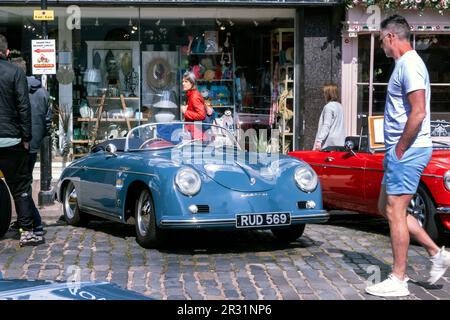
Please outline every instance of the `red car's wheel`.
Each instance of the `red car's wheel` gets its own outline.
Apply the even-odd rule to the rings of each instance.
[[[419,185],[417,192],[413,197],[407,210],[409,214],[413,216],[417,219],[419,223],[433,240],[438,240],[440,233],[440,223],[438,215],[436,213],[436,209],[434,204],[432,200],[426,191],[423,187]]]
[[[8,230],[10,225],[11,219],[11,211],[12,211],[9,191],[4,180],[0,179],[0,239]]]

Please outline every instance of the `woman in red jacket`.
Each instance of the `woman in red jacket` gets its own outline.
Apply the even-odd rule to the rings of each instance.
[[[187,101],[186,105],[181,106],[181,111],[184,115],[184,120],[187,122],[203,121],[206,117],[205,104],[204,99],[200,93],[196,88],[196,79],[194,73],[190,72],[187,72],[183,75],[182,84],[183,89],[186,93]],[[198,126],[194,125],[186,125],[185,127],[191,134],[193,139],[202,138],[202,132],[201,125]]]

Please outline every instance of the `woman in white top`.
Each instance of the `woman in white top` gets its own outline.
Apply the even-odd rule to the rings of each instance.
[[[323,87],[323,92],[326,103],[322,111],[319,121],[318,129],[315,140],[313,150],[320,150],[328,146],[344,146],[345,138],[345,132],[343,108],[338,99],[338,90],[336,84],[330,84]]]

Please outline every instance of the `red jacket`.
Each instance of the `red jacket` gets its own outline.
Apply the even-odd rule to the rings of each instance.
[[[203,121],[206,117],[206,113],[204,103],[204,99],[200,93],[197,89],[193,89],[186,92],[187,102],[187,109],[184,115],[185,121],[190,122],[199,121]]]

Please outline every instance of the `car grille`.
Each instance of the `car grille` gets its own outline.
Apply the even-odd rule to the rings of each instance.
[[[209,205],[196,205],[198,209],[198,213],[209,213],[210,211]]]

